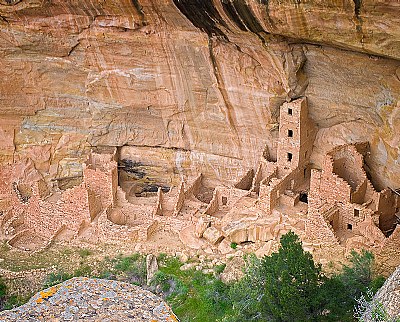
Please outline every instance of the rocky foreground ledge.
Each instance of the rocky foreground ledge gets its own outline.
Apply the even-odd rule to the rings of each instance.
[[[0,321],[111,321],[136,321],[157,322],[166,321],[168,322],[179,321],[172,311],[162,299],[148,291],[144,290],[139,287],[126,283],[116,281],[99,279],[80,278],[73,278],[65,282],[39,292],[32,297],[29,302],[15,309],[8,311],[0,312]]]

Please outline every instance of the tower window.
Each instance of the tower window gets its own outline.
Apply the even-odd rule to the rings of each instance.
[[[352,230],[352,224],[347,224],[347,228],[348,230]]]
[[[288,132],[288,137],[293,137],[293,130],[289,129]]]
[[[227,205],[227,201],[228,201],[227,197],[223,196],[222,197],[222,202],[223,206]]]
[[[292,108],[288,108],[288,114],[291,115],[293,114],[293,112]]]
[[[355,217],[359,217],[359,215],[360,211],[358,209],[354,209],[354,215]]]
[[[287,153],[287,158],[288,162],[291,162],[293,157],[292,153]]]

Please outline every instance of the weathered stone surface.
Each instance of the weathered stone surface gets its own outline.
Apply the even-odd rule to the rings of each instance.
[[[245,260],[241,257],[234,257],[226,263],[226,267],[221,275],[221,280],[226,283],[230,283],[238,280],[243,277],[244,273],[243,274],[243,269],[245,265]]]
[[[117,210],[109,216],[104,214],[98,221],[100,235],[107,240],[126,235],[132,241],[150,240],[159,224],[152,225],[152,194],[160,188],[163,193],[202,172],[204,179],[204,196],[220,183],[227,186],[237,183],[251,169],[255,172],[263,155],[274,161],[277,156],[279,105],[307,95],[309,104],[309,114],[319,128],[311,157],[311,167],[322,170],[325,153],[338,145],[369,141],[371,149],[364,166],[376,189],[400,188],[400,119],[400,91],[399,6],[396,1],[316,1],[260,1],[256,0],[218,1],[162,0],[74,1],[2,0],[0,4],[0,137],[0,164],[22,161],[28,167],[16,176],[6,178],[8,189],[15,180],[22,190],[24,184],[40,179],[39,195],[44,198],[45,184],[63,189],[81,184],[84,166],[90,150],[117,147],[116,157],[120,168],[129,163],[129,175],[119,173],[119,183],[122,187],[126,175],[138,179],[138,186],[130,185],[125,198],[137,203],[130,208],[126,200],[127,214],[137,212],[137,217],[127,215]],[[247,199],[242,206],[244,212],[231,215],[217,229],[230,228],[235,242],[276,239],[289,228],[286,224],[266,220],[259,228],[251,223],[267,215],[249,205]],[[160,226],[166,225],[175,229],[186,246],[201,250],[203,245],[195,236],[194,220],[188,227],[171,219],[161,218]],[[187,219],[198,219],[204,212],[201,197],[190,194],[183,209]],[[98,211],[98,191],[88,191],[87,204],[94,206],[84,212],[91,221]],[[53,210],[46,214],[46,225],[61,229],[52,220]],[[398,256],[388,256],[382,262],[393,268]],[[145,202],[135,197],[143,192],[149,194]],[[228,210],[221,208],[216,217],[223,218]],[[270,188],[275,189],[280,181],[272,178]],[[208,226],[198,225],[198,238]],[[17,204],[21,212],[35,208]],[[159,202],[165,213],[176,212]],[[397,254],[398,243],[392,243],[391,253]],[[87,230],[83,220],[77,233]],[[57,194],[45,203],[56,203]],[[228,227],[231,218],[240,223]],[[9,224],[10,236],[16,232]],[[27,197],[19,193],[17,201]],[[244,223],[234,216],[247,218]],[[137,218],[142,224],[137,230]]]
[[[172,311],[163,300],[150,292],[133,285],[121,282],[108,280],[81,278],[74,278],[63,283],[39,292],[32,297],[29,302],[13,310],[0,312],[0,321],[39,321],[46,320],[75,321],[79,320],[92,321],[116,320],[121,321],[136,321],[140,320],[153,321],[179,321]]]
[[[204,232],[203,237],[207,240],[212,244],[215,244],[219,242],[224,238],[222,234],[219,230],[214,227],[208,227]]]
[[[400,59],[399,30],[399,7],[396,1],[362,1],[359,6],[353,1],[311,1],[295,3],[291,1],[236,1],[230,4],[215,0],[215,12],[200,5],[195,11],[189,1],[156,1],[143,0],[135,7],[131,1],[59,1],[45,2],[27,0],[0,4],[0,63],[0,143],[0,162],[30,158],[46,178],[79,176],[90,146],[132,146],[136,154],[133,161],[142,163],[147,172],[163,184],[176,182],[178,177],[201,172],[210,180],[232,182],[256,166],[262,152],[267,145],[273,153],[276,135],[273,130],[277,120],[277,107],[284,101],[305,94],[310,98],[310,113],[324,131],[317,142],[315,160],[333,145],[357,141],[366,136],[372,141],[371,159],[368,164],[379,187],[399,187],[398,140],[399,62],[393,60],[360,54],[355,51]],[[296,39],[296,46],[279,37],[266,36],[266,32]],[[241,18],[234,20],[226,6],[232,6]],[[302,46],[301,41],[322,44]],[[340,46],[348,51],[334,49],[326,46]],[[264,37],[265,47],[259,39]],[[212,34],[222,36],[217,39]]]
[[[393,273],[385,282],[381,289],[377,292],[373,299],[372,304],[376,303],[376,306],[372,305],[371,308],[375,307],[377,308],[381,307],[378,305],[382,304],[382,306],[386,311],[389,316],[394,321],[400,318],[400,267],[398,267]],[[374,321],[375,319],[372,312],[368,309],[363,318],[366,321]]]
[[[151,282],[159,268],[158,265],[157,258],[156,256],[152,254],[148,254],[146,257],[146,263],[147,281],[147,285],[150,285]]]

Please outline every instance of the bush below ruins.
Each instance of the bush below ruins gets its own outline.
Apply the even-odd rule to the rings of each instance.
[[[219,277],[225,266],[220,265],[208,270],[208,274],[194,268],[181,270],[183,264],[176,258],[161,254],[158,258],[159,269],[152,281],[151,285],[147,286],[146,265],[146,256],[138,254],[127,256],[108,257],[94,264],[90,260],[91,253],[86,250],[79,251],[79,264],[72,272],[60,270],[49,275],[43,287],[49,287],[75,276],[96,277],[124,281],[149,289],[165,298],[181,321],[316,321],[354,321],[353,312],[357,299],[375,292],[383,283],[384,279],[373,275],[373,256],[370,252],[351,253],[348,266],[344,266],[340,273],[328,277],[322,271],[320,266],[315,264],[310,253],[304,251],[298,237],[290,232],[281,238],[281,246],[278,252],[260,259],[251,254],[246,257],[245,275],[240,281],[228,285],[223,283]],[[0,285],[2,309],[8,309],[20,304],[24,300],[6,294],[11,294],[6,288]]]

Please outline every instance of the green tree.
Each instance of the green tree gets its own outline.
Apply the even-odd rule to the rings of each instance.
[[[261,299],[264,293],[265,281],[265,276],[261,262],[253,253],[245,258],[246,264],[245,274],[242,279],[232,285],[229,291],[229,296],[232,303],[232,312],[222,321],[259,321],[262,316],[262,310]]]
[[[321,267],[315,264],[310,253],[304,251],[298,236],[291,232],[281,237],[281,246],[278,252],[262,259],[263,270],[265,275],[264,292],[262,299],[262,314],[265,318],[269,318],[276,321],[312,321],[317,320],[321,315],[321,306],[319,302],[319,289],[324,281],[324,277],[321,272]]]
[[[374,260],[374,256],[370,251],[363,250],[359,253],[353,250],[352,250],[349,258],[350,264],[343,267],[342,273],[338,276],[346,287],[350,293],[349,295],[354,299],[359,297],[363,294],[367,294],[368,290],[374,293],[382,286],[384,282],[384,278],[381,276],[374,277],[373,268]]]

